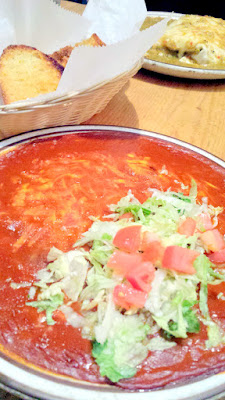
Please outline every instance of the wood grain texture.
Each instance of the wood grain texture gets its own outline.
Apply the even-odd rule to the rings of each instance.
[[[67,9],[71,11],[74,11],[79,14],[82,14],[85,7],[85,5],[77,3],[71,2],[73,1],[68,1],[62,0],[61,3],[61,5],[62,7]]]
[[[0,390],[0,400],[18,400],[18,397],[15,396],[1,389]]]
[[[90,119],[87,123],[98,124],[120,125],[149,130],[177,138],[202,148],[214,154],[223,159],[225,158],[225,82],[204,83],[200,82],[170,78],[152,73],[148,71],[141,70],[111,101],[104,111]]]
[[[89,124],[120,125],[149,130],[174,137],[195,145],[204,149],[225,160],[225,80],[205,81],[184,79],[158,74],[142,69],[110,102],[106,108],[99,114],[91,118],[87,123]],[[62,1],[62,6],[77,12],[82,13],[84,6],[76,3],[66,1]]]

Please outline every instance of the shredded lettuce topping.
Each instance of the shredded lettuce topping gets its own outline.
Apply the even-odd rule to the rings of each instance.
[[[63,293],[62,293],[51,296],[49,296],[49,299],[41,300],[30,302],[27,303],[27,305],[37,308],[38,313],[39,312],[46,311],[46,320],[48,325],[53,325],[56,323],[55,322],[52,317],[52,313],[62,305],[63,303],[64,296]]]
[[[200,216],[205,215],[213,222],[212,230],[217,224],[219,214],[223,208],[208,205],[206,199],[197,202],[197,185],[193,180],[189,194],[177,193],[170,190],[164,192],[157,189],[149,189],[149,197],[143,204],[130,192],[115,204],[109,206],[110,213],[101,220],[95,219],[91,227],[74,245],[74,249],[66,253],[54,247],[49,251],[46,268],[39,271],[32,291],[33,295],[26,304],[36,308],[38,312],[45,313],[47,325],[55,325],[54,315],[55,309],[62,313],[68,324],[81,331],[82,336],[92,341],[93,345],[92,355],[99,366],[100,374],[115,383],[121,379],[133,377],[150,351],[166,351],[177,345],[177,339],[185,338],[200,331],[202,326],[206,327],[208,337],[205,343],[207,349],[225,344],[225,335],[218,322],[210,313],[208,305],[208,285],[218,285],[225,281],[225,265],[221,265],[219,270],[210,262],[202,233],[208,230]],[[122,229],[137,226],[137,232],[141,232],[139,249],[131,250],[132,238],[125,238],[121,246],[117,240]],[[184,259],[171,260],[171,265],[167,265],[163,255],[167,249],[176,250],[183,247],[190,258],[183,267]],[[151,259],[146,258],[147,253],[143,246],[143,238],[145,234],[150,236]],[[179,228],[189,219],[194,227],[189,234]],[[80,314],[74,311],[73,306],[78,301],[80,305]],[[131,265],[132,255],[134,260],[140,260],[140,265]],[[121,254],[129,265],[120,265]],[[224,292],[219,292],[218,301],[224,301]],[[155,250],[157,255],[152,257]]]
[[[137,315],[127,316],[122,315],[117,312],[114,315],[114,319],[106,341],[102,345],[95,340],[93,344],[93,356],[100,367],[100,372],[103,376],[107,376],[113,383],[123,378],[129,378],[135,375],[136,371],[136,366],[146,358],[148,353],[148,348],[143,343],[143,341],[150,330],[149,326],[141,320],[141,317]]]

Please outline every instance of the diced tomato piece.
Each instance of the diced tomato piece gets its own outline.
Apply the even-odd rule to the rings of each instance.
[[[117,249],[112,255],[108,261],[107,266],[111,269],[117,274],[122,276],[128,280],[132,285],[136,289],[144,291],[149,292],[151,287],[150,283],[154,278],[155,269],[151,262],[147,262],[142,260],[142,254],[138,253],[129,253],[123,252]]]
[[[193,266],[194,259],[195,260],[197,256],[198,257],[200,253],[199,252],[178,246],[168,246],[165,250],[162,262],[162,267],[168,269],[174,270],[182,273],[193,274],[197,272]]]
[[[213,229],[213,225],[210,217],[208,213],[201,213],[197,218],[197,226],[198,230],[202,232]]]
[[[196,221],[193,219],[189,217],[188,216],[185,220],[180,222],[178,228],[178,233],[179,233],[183,235],[190,236],[194,235],[194,234],[196,227]]]
[[[208,251],[216,252],[222,250],[224,247],[225,249],[225,242],[222,235],[218,230],[219,229],[211,229],[213,230],[209,230],[201,234],[200,235],[201,240]]]
[[[154,263],[162,259],[164,248],[161,243],[157,234],[147,231],[146,230],[143,234],[141,243],[140,248],[139,250],[143,251],[143,253],[142,257],[143,261],[149,261],[153,263]]]
[[[126,274],[126,278],[131,284],[135,289],[143,291],[148,293],[150,291],[151,287],[151,282],[154,278],[155,274],[155,269],[151,262],[142,262],[133,269],[131,270]]]
[[[131,271],[142,262],[142,255],[139,253],[127,253],[123,251],[119,250],[115,250],[113,254],[111,256],[108,261],[107,266],[115,272],[116,274],[121,275],[125,277],[129,271]]]
[[[142,238],[139,250],[142,251],[146,251],[144,250],[148,249],[150,243],[151,244],[153,242],[159,242],[159,238],[157,234],[154,233],[149,231],[145,231],[142,236]]]
[[[148,294],[142,291],[137,290],[131,287],[129,287],[125,284],[123,284],[115,286],[113,293],[113,300],[115,304],[119,306],[128,310],[131,308],[142,308],[147,300]]]
[[[120,249],[121,250],[129,252],[135,252],[139,250],[141,239],[141,226],[139,225],[133,225],[121,229],[117,232],[114,238],[113,242],[114,246]]]
[[[225,249],[222,249],[222,250],[215,252],[209,255],[208,257],[212,263],[217,264],[221,264],[225,263]]]
[[[153,241],[155,242],[151,242],[143,253],[142,257],[143,261],[149,261],[153,263],[156,263],[157,261],[161,261],[164,253],[165,248],[162,245],[159,241]]]
[[[133,212],[127,212],[129,213],[125,213],[119,216],[119,220],[124,219],[133,219],[134,221],[134,217],[132,213]]]
[[[66,322],[66,318],[63,312],[62,311],[57,309],[58,310],[54,310],[53,315],[53,319],[57,322],[64,322],[64,323]]]

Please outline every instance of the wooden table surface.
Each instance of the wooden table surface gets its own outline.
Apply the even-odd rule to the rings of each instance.
[[[160,133],[180,139],[202,148],[225,160],[225,80],[194,80],[177,78],[155,73],[141,69],[117,95],[113,98],[105,109],[99,114],[91,118],[87,123],[92,124],[117,125],[143,129]],[[83,13],[84,5],[66,1],[62,1],[62,6],[72,11]]]

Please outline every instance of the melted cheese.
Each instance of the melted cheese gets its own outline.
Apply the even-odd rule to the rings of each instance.
[[[189,15],[185,15],[177,20],[174,20],[169,23],[165,33],[154,47],[158,49],[165,49],[176,52],[179,59],[191,59],[199,64],[206,65],[210,63],[215,64],[225,62],[225,21],[221,19],[208,16]]]

